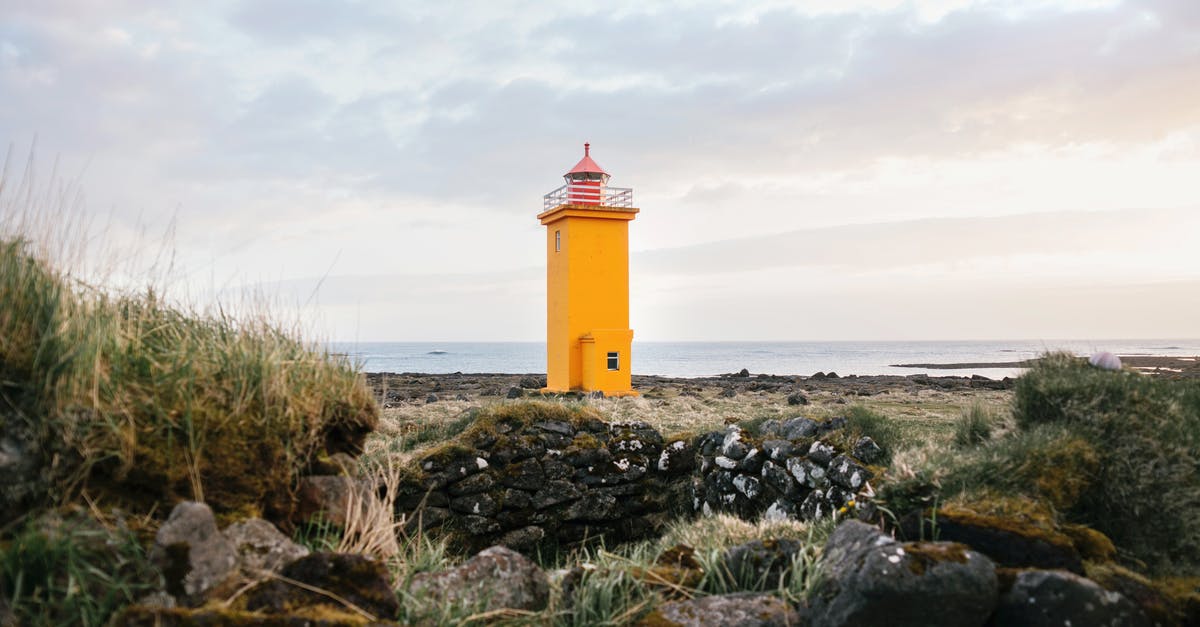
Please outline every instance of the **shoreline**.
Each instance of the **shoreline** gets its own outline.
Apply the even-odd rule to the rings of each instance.
[[[742,395],[809,393],[830,394],[842,397],[864,397],[893,392],[919,393],[924,390],[958,392],[1011,390],[1015,382],[1013,376],[995,379],[980,375],[928,374],[848,375],[820,372],[809,375],[780,375],[743,372],[697,377],[671,377],[656,375],[633,375],[633,386],[645,398],[667,398],[681,395],[732,398]],[[545,378],[544,373],[502,373],[490,372],[468,373],[364,372],[369,385],[386,406],[397,403],[451,400],[469,401],[525,397],[540,397]],[[1200,378],[1200,357],[1137,355],[1121,357],[1124,366],[1150,375],[1171,378]],[[985,362],[966,364],[915,364],[903,366],[933,370],[950,370],[958,368],[984,368],[1029,367],[1035,360],[1016,362]]]
[[[1009,377],[994,379],[981,376],[931,376],[927,374],[893,375],[839,375],[835,373],[816,373],[812,375],[779,375],[731,373],[706,377],[667,377],[655,375],[633,375],[633,386],[643,398],[656,399],[684,396],[733,398],[749,395],[788,395],[796,392],[845,397],[866,397],[895,391],[917,393],[923,390],[958,391],[1002,391],[1012,389],[1015,380]],[[368,384],[383,401],[385,407],[396,403],[431,402],[446,400],[470,401],[525,397],[538,398],[543,396],[539,391],[545,382],[545,374],[472,373],[431,374],[426,373],[365,373]]]
[[[1186,377],[1200,377],[1200,356],[1129,355],[1118,354],[1123,366],[1151,374],[1162,375],[1174,374]],[[890,367],[919,368],[941,370],[999,368],[1027,368],[1037,363],[1038,358],[1025,360],[1004,362],[923,363],[891,364]]]

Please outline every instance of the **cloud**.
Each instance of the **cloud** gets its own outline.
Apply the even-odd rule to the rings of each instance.
[[[938,328],[955,338],[1129,336],[1144,322],[1162,321],[1155,334],[1187,336],[1183,306],[1200,296],[1175,292],[1200,282],[1200,258],[1189,242],[1200,226],[1197,210],[1032,214],[1002,217],[922,220],[825,228],[634,253],[631,260],[634,324],[643,339],[752,339],[833,337],[843,339],[936,338]],[[309,304],[329,319],[336,338],[419,339],[416,328],[436,339],[539,339],[544,321],[544,269],[538,266],[502,271],[467,273],[424,273],[318,277],[251,286],[251,292],[281,294],[288,302]]]
[[[1156,267],[1173,262],[1179,275],[1192,276],[1198,260],[1177,252],[1195,222],[1179,209],[1200,203],[1192,179],[1200,161],[1200,9],[1190,0],[1131,2],[936,2],[776,3],[681,2],[670,5],[568,3],[535,7],[515,0],[480,4],[261,0],[173,7],[147,2],[0,2],[0,137],[22,148],[38,136],[39,150],[80,176],[95,212],[112,211],[123,227],[177,218],[180,256],[207,268],[218,285],[246,275],[301,279],[333,268],[334,275],[385,277],[402,269],[421,276],[483,268],[518,274],[535,259],[541,235],[532,217],[587,139],[620,186],[632,186],[644,211],[632,231],[635,247],[653,249],[635,257],[658,294],[698,291],[662,305],[664,311],[697,304],[705,278],[722,286],[755,285],[765,303],[776,297],[755,276],[787,271],[824,272],[866,289],[884,273],[903,273],[910,282],[968,267],[1000,280],[1004,263],[1028,269],[1039,263],[1104,282],[1127,266],[1164,280]],[[422,291],[459,307],[412,306],[432,312],[419,322],[441,330],[437,317],[494,305],[521,321],[528,302],[489,288],[469,297]],[[337,307],[350,306],[365,292],[330,292]]]
[[[1182,270],[1192,276],[1200,275],[1200,253],[1191,252],[1193,234],[1200,231],[1200,219],[1195,208],[1175,210],[1133,210],[1106,212],[1065,212],[993,217],[942,218],[820,228],[713,242],[671,249],[646,251],[635,256],[639,268],[655,274],[704,274],[718,272],[747,272],[770,268],[817,267],[846,272],[864,272],[939,264],[961,264],[983,258],[1041,255],[1077,256],[1097,252],[1143,258],[1164,251],[1180,252],[1195,265],[1159,269],[1169,277]]]

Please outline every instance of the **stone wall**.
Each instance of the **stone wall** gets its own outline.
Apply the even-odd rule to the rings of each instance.
[[[541,545],[569,544],[602,537],[609,544],[652,537],[674,517],[727,511],[748,519],[764,516],[814,520],[838,511],[866,518],[873,515],[870,462],[882,453],[870,438],[862,438],[846,451],[843,419],[824,422],[803,418],[765,423],[754,435],[736,426],[688,438],[667,439],[643,422],[604,422],[595,411],[545,403],[518,403],[482,415],[457,439],[417,458],[418,470],[402,482],[396,512],[405,516],[407,533],[434,530],[447,531],[468,550],[499,544],[526,551]]]
[[[874,494],[869,482],[877,474],[867,464],[881,460],[883,452],[870,437],[862,436],[849,443],[844,419],[837,418],[827,421],[799,417],[784,421],[768,421],[753,433],[732,424],[722,431],[708,433],[698,438],[696,446],[699,460],[693,488],[693,509],[702,513],[729,512],[748,519],[760,516],[813,520],[836,513],[869,519],[876,514],[871,498]]]
[[[407,518],[407,532],[441,528],[473,550],[498,543],[524,551],[543,544],[567,544],[600,537],[611,543],[652,537],[673,515],[688,513],[689,477],[695,461],[695,448],[686,440],[667,441],[655,430],[643,422],[605,423],[595,412],[548,404],[523,403],[510,406],[518,409],[501,416],[483,416],[456,440],[418,458],[419,472],[402,486],[396,509]]]

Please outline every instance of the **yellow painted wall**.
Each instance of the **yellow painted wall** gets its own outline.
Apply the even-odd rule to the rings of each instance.
[[[614,337],[633,337],[629,325],[628,223],[635,217],[638,209],[604,208],[568,205],[546,212],[539,216],[547,231],[547,389],[551,391],[599,390],[609,394],[631,393],[630,376],[631,357],[628,343],[621,349],[604,348],[599,359],[609,350],[619,350],[621,354],[621,370],[613,374],[602,369],[591,386],[585,385],[582,337],[592,333],[596,339],[604,335],[603,346],[613,346]],[[556,231],[562,247],[556,251]]]
[[[633,334],[631,329],[594,329],[580,340],[581,344],[583,390],[598,390],[610,395],[618,395],[632,393],[631,378],[631,345]],[[619,370],[608,370],[608,352],[617,352],[619,357],[618,362]]]

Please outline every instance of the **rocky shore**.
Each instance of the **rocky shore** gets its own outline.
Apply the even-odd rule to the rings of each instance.
[[[925,374],[899,375],[841,376],[834,372],[820,372],[809,375],[783,375],[757,374],[744,371],[709,377],[682,378],[642,375],[633,375],[633,388],[646,398],[668,398],[714,394],[728,398],[751,393],[821,393],[852,397],[867,397],[891,391],[916,392],[923,390],[959,391],[1012,390],[1013,378],[991,379],[981,376],[932,376]],[[536,395],[545,384],[545,374],[462,373],[440,374],[412,373],[367,373],[367,381],[383,401],[385,409],[391,404],[409,401],[461,400],[468,401]]]

